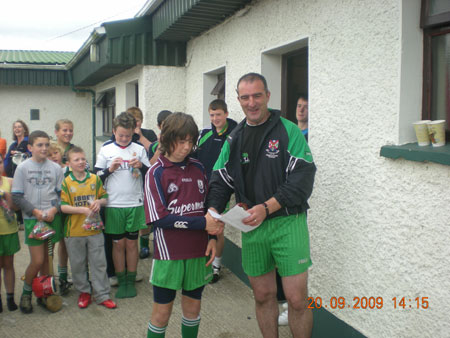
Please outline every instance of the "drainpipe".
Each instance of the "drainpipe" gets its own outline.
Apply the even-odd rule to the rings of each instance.
[[[76,92],[77,93],[90,93],[92,98],[92,164],[91,168],[93,169],[95,165],[96,157],[96,138],[95,140],[96,132],[96,111],[95,106],[96,102],[96,96],[95,91],[94,91],[90,89],[81,89],[75,88],[73,81],[72,72],[69,68],[68,73],[68,77],[69,81],[72,91]]]

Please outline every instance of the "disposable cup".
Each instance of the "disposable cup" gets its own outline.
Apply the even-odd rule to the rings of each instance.
[[[429,120],[424,120],[420,121],[417,121],[413,123],[414,128],[419,146],[427,146],[431,143],[430,142],[428,127],[427,123],[432,122]]]
[[[433,147],[437,147],[444,146],[445,144],[445,120],[435,120],[437,121],[432,121],[427,123],[428,127],[429,136]]]

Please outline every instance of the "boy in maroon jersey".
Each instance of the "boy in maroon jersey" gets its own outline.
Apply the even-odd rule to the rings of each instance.
[[[183,113],[174,113],[165,119],[160,138],[160,155],[157,161],[146,174],[145,185],[145,200],[146,222],[154,224],[154,258],[150,280],[153,285],[154,302],[147,337],[165,337],[165,331],[169,320],[177,290],[182,289],[182,338],[197,337],[200,320],[201,295],[204,287],[212,278],[211,263],[215,257],[216,245],[215,235],[223,231],[223,223],[215,220],[208,214],[205,215],[205,200],[208,188],[206,174],[202,164],[189,156],[198,137],[198,128],[191,116]]]

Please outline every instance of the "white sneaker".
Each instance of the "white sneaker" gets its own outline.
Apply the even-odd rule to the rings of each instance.
[[[118,286],[118,280],[116,276],[111,276],[113,277],[109,277],[109,282],[111,287]]]
[[[278,325],[281,326],[287,326],[288,324],[288,310],[285,310],[279,315],[278,320]]]
[[[137,273],[136,277],[135,282],[141,282],[143,279],[143,275],[141,273]]]
[[[286,302],[285,301],[282,305],[283,310],[287,310],[288,308],[288,303]]]

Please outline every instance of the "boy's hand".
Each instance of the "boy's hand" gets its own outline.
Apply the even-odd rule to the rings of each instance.
[[[136,158],[132,158],[129,162],[129,165],[134,168],[141,168],[142,166],[142,162],[138,161],[140,160]]]
[[[35,218],[39,221],[43,221],[44,220],[43,217],[44,215],[42,211],[38,209],[33,209],[32,213]]]
[[[93,211],[88,207],[79,207],[82,212],[82,214],[83,214],[87,217],[89,217]]]
[[[123,163],[123,159],[120,157],[116,157],[112,162],[109,168],[109,172],[112,173],[119,168],[122,163]]]
[[[91,212],[96,213],[100,211],[101,205],[101,201],[99,200],[93,200],[95,201],[91,201],[89,208]]]
[[[205,230],[211,235],[217,235],[223,233],[224,223],[220,221],[215,219],[208,213],[205,216],[206,221],[206,225]]]
[[[45,213],[43,213],[43,220],[46,222],[50,223],[54,220],[54,216],[55,216],[57,212],[57,208],[53,207]]]
[[[209,266],[213,261],[216,255],[216,239],[210,239],[208,243],[207,248],[205,254],[205,256],[210,256],[210,258],[206,264],[206,266]]]

